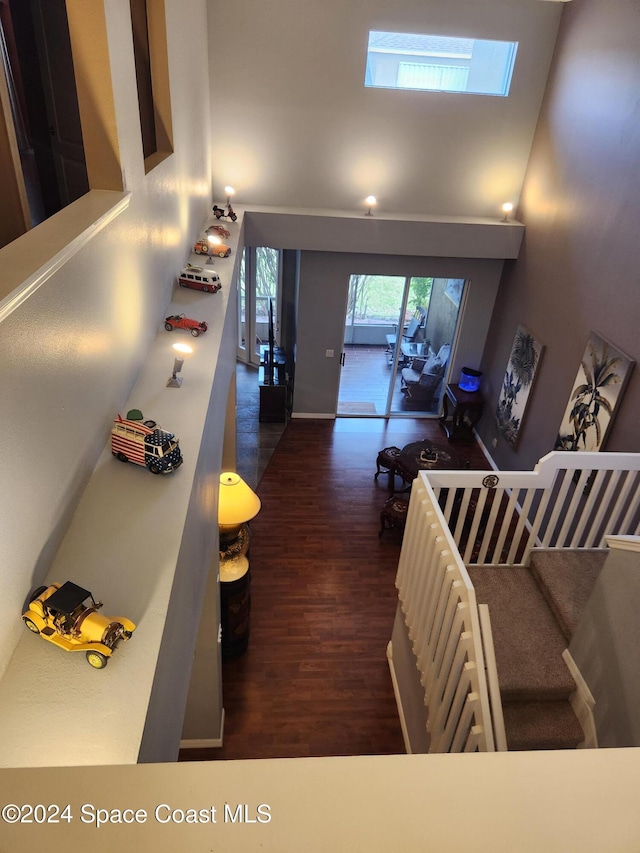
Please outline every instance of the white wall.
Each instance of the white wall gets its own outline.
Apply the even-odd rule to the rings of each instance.
[[[301,252],[297,337],[296,372],[293,405],[294,416],[335,415],[340,377],[339,353],[342,349],[349,278],[354,274],[413,276],[429,276],[445,278],[463,278],[469,280],[468,293],[460,322],[457,348],[453,354],[450,375],[456,379],[463,365],[479,365],[504,263],[498,259],[412,257],[385,255],[362,255],[345,253]],[[326,349],[334,349],[335,358],[325,358]]]
[[[81,493],[107,441],[112,418],[126,402],[173,293],[176,270],[185,263],[194,237],[206,218],[210,196],[210,157],[208,149],[208,86],[206,27],[192,27],[193,20],[206,21],[205,0],[166,0],[175,153],[145,176],[143,164],[128,0],[105,0],[112,65],[103,71],[113,82],[122,170],[131,199],[129,208],[98,234],[2,323],[0,342],[0,425],[5,444],[0,495],[0,669],[4,670],[24,629],[19,618],[28,590],[45,579]],[[37,239],[38,228],[26,238]]]
[[[143,850],[158,853],[221,851],[228,853],[365,853],[469,853],[568,853],[630,853],[638,850],[640,815],[637,804],[639,749],[567,750],[489,754],[364,756],[270,760],[197,762],[136,767],[52,768],[29,773],[18,770],[0,771],[0,794],[3,803],[68,803],[73,821],[56,824],[4,823],[2,837],[4,850],[43,849],[59,851],[90,849],[94,853]],[[145,815],[126,814],[128,823],[117,822],[118,814],[106,814],[99,829],[89,818],[97,809],[144,809]],[[246,804],[247,822],[225,820],[225,802],[235,815],[237,804]],[[258,805],[268,805],[269,823],[258,822]],[[177,809],[203,810],[183,820]],[[83,823],[80,813],[84,803],[95,808],[86,810]],[[216,822],[211,822],[212,805]]]
[[[638,278],[640,251],[637,225],[640,220],[638,108],[638,83],[640,79],[640,16],[637,4],[624,0],[575,0],[565,5],[555,58],[531,153],[518,216],[526,224],[527,237],[518,261],[505,271],[483,362],[483,387],[490,412],[496,409],[516,328],[522,323],[545,347],[515,449],[498,433],[495,418],[483,418],[478,428],[486,447],[498,440],[492,457],[501,469],[526,470],[553,447],[590,332],[596,331],[636,361],[640,361]],[[603,450],[640,452],[640,371],[636,363]]]
[[[615,546],[615,536],[609,542],[611,549],[569,645],[569,650],[595,701],[593,712],[599,748],[640,746],[640,692],[638,684],[638,672],[640,668],[640,647],[637,642],[638,611],[640,604],[640,538],[636,537],[631,550]],[[626,537],[620,537],[623,545]]]
[[[294,415],[335,415],[339,381],[339,358],[325,358],[327,348],[339,353],[342,348],[349,277],[356,272],[381,275],[426,276],[469,279],[457,346],[451,365],[451,376],[457,375],[462,366],[480,363],[505,258],[517,257],[524,230],[518,222],[505,223],[497,219],[385,215],[367,216],[359,214],[326,211],[258,207],[246,210],[245,219],[245,241],[247,245],[299,249],[301,258],[299,278]]]
[[[357,209],[369,193],[378,196],[381,211],[478,216],[495,216],[503,202],[518,200],[563,4],[524,0],[396,0],[327,0],[321,3],[310,0],[245,0],[233,4],[223,0],[210,0],[213,102],[211,133],[216,197],[222,200],[224,184],[235,186],[239,203]],[[363,88],[368,33],[371,29],[475,37],[520,42],[509,98]]]

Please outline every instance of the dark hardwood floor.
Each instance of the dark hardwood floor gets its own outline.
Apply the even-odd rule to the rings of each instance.
[[[437,420],[373,420],[356,418],[321,421],[293,420],[287,427],[257,487],[263,508],[252,524],[251,564],[252,582],[251,636],[248,650],[242,658],[223,664],[224,746],[219,749],[182,750],[181,760],[236,759],[402,753],[404,749],[386,656],[397,601],[394,583],[401,541],[398,531],[387,531],[379,538],[380,511],[387,496],[387,476],[374,480],[376,454],[381,448],[427,438],[446,445],[446,440]],[[456,453],[476,469],[489,467],[477,445],[456,443]]]

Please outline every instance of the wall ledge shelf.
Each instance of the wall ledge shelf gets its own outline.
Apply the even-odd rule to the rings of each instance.
[[[135,407],[179,439],[184,462],[176,472],[157,477],[138,465],[121,463],[112,456],[110,439],[111,419],[104,424],[104,447],[45,578],[33,578],[32,587],[71,580],[104,602],[104,614],[126,616],[138,626],[129,642],[118,647],[105,670],[96,671],[84,660],[84,653],[67,653],[18,626],[18,642],[0,680],[0,717],[3,729],[0,762],[2,768],[130,764],[177,760],[200,613],[206,599],[209,574],[218,570],[217,495],[229,389],[235,366],[235,288],[242,234],[241,218],[232,228],[232,257],[215,262],[223,287],[216,295],[175,286],[165,314],[184,314],[206,321],[209,329],[195,341],[187,332],[167,332],[161,322],[127,400],[122,400],[120,415]],[[175,356],[174,343],[190,343],[194,352],[185,356],[182,388],[167,387]],[[209,709],[212,720],[221,715],[221,707]],[[206,263],[193,253],[191,262]],[[212,663],[211,679],[219,678]],[[108,209],[117,216],[118,203]]]
[[[246,245],[267,245],[276,248],[317,251],[426,257],[472,258],[505,260],[518,258],[526,226],[514,219],[507,222],[500,218],[420,215],[376,212],[375,216],[367,217],[361,212],[318,209],[306,209],[245,205],[245,217]]]

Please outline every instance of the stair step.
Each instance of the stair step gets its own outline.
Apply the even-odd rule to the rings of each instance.
[[[571,639],[602,568],[609,550],[605,549],[533,549],[530,568],[567,641]]]
[[[561,656],[567,645],[566,640],[536,583],[530,571],[524,567],[480,567],[468,566],[468,572],[475,588],[477,602],[488,604],[494,641],[499,684],[503,701],[564,700],[574,691],[575,685]]]
[[[541,702],[504,702],[503,709],[508,750],[516,750],[575,749],[584,739],[584,734],[569,702],[565,701],[546,701]]]

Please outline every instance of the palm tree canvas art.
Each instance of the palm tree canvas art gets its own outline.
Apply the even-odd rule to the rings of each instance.
[[[543,347],[525,327],[518,326],[508,362],[496,411],[497,426],[503,436],[512,447],[516,446],[529,396],[539,363]]]
[[[595,332],[591,332],[569,399],[554,450],[596,451],[601,450],[619,404],[634,363],[627,355]]]

